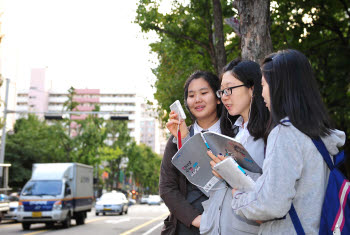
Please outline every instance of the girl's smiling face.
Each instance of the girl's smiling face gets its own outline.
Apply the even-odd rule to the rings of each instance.
[[[192,80],[188,88],[187,104],[190,111],[198,121],[207,119],[211,120],[217,118],[217,104],[221,103],[216,97],[208,82],[202,78]]]

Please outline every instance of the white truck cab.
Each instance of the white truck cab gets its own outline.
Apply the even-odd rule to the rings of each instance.
[[[22,223],[23,230],[29,229],[32,223],[44,223],[48,226],[52,225],[56,222],[62,223],[63,227],[69,228],[73,217],[78,225],[85,223],[86,214],[93,206],[93,167],[77,163],[42,163],[40,164],[33,164],[32,178],[26,184],[22,190],[19,203],[17,215],[17,220]]]

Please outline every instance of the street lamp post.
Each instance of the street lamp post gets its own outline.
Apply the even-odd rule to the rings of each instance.
[[[1,145],[0,160],[0,164],[3,164],[4,162],[5,149],[6,137],[6,125],[7,111],[8,97],[8,93],[10,80],[7,77],[6,82],[6,91],[5,96],[4,111],[3,126],[2,130]],[[2,178],[3,173],[3,169],[1,165],[0,167],[0,178]]]

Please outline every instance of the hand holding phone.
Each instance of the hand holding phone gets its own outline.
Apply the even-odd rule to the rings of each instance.
[[[185,112],[184,111],[179,100],[177,100],[172,104],[170,105],[170,109],[176,113],[177,113],[180,118],[180,119],[185,120],[186,118]]]
[[[170,113],[170,117],[169,120],[166,125],[169,131],[179,140],[178,144],[180,144],[177,146],[181,147],[181,138],[183,138],[187,136],[189,132],[188,131],[186,124],[184,121],[186,118],[186,116],[178,99],[172,105],[170,105],[170,109],[173,111]],[[181,135],[180,140],[179,139],[179,135],[180,137]],[[174,114],[175,112],[176,116]]]

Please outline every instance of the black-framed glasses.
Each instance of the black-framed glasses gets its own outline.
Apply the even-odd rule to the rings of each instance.
[[[243,84],[244,85],[240,85],[226,88],[225,89],[216,91],[216,94],[218,98],[221,98],[223,95],[224,93],[227,97],[228,96],[232,94],[232,89],[239,88],[237,87],[247,86]]]

